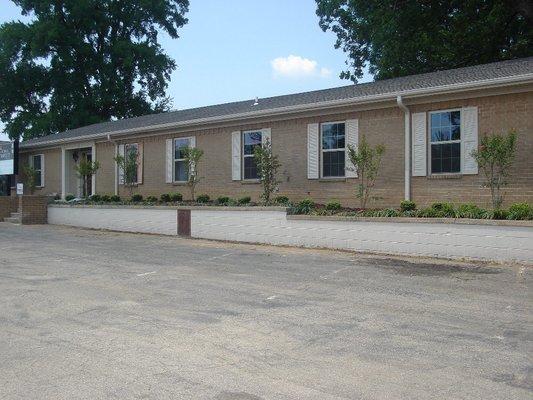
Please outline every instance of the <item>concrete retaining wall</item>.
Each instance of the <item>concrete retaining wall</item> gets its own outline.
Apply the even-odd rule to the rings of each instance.
[[[168,235],[177,235],[177,209],[171,209],[113,208],[97,208],[85,207],[81,208],[75,207],[55,207],[51,206],[48,211],[48,224],[64,225],[96,229],[104,229],[117,231],[146,233]]]
[[[294,246],[327,248],[389,254],[506,261],[517,261],[533,263],[533,223],[526,221],[513,222],[509,221],[464,221],[455,224],[449,220],[438,222],[428,220],[398,219],[384,220],[351,220],[339,218],[318,218],[298,216],[287,216],[284,209],[274,209],[207,207],[186,207],[190,212],[190,235],[195,238]],[[178,209],[174,207],[111,207],[101,206],[72,207],[50,206],[48,213],[48,223],[99,229],[171,235],[178,235]]]
[[[475,225],[440,223],[416,223],[360,221],[287,218],[285,212],[273,211],[253,212],[192,210],[191,233],[192,237],[223,240],[309,247],[319,247],[389,254],[426,256],[446,258],[466,258],[503,261],[510,260],[533,262],[533,228],[524,226]]]

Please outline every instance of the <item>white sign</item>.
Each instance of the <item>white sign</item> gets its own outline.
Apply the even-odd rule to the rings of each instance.
[[[13,142],[0,142],[0,175],[12,175],[14,172],[14,147]]]
[[[16,194],[19,195],[23,195],[23,189],[24,191],[23,186],[24,186],[23,183],[17,183],[16,186]]]

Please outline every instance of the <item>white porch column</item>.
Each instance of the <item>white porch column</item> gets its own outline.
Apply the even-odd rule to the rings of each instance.
[[[119,186],[118,175],[119,173],[118,168],[118,164],[115,160],[114,167],[114,191],[115,193],[113,194],[118,195],[119,193]],[[116,160],[116,158],[118,154],[118,146],[115,142],[115,147],[114,152],[115,156],[114,156]]]
[[[65,201],[66,193],[66,152],[65,147],[61,147],[61,199]]]
[[[91,186],[92,190],[91,191],[91,195],[95,195],[96,193],[96,173],[91,176]],[[91,147],[91,157],[93,162],[97,161],[96,160],[96,146],[94,142]]]

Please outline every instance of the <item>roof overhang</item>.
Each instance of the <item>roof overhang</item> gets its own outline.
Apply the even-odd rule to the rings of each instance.
[[[390,92],[382,94],[304,104],[218,116],[188,120],[164,124],[150,125],[129,129],[98,133],[69,138],[53,139],[40,143],[28,144],[20,143],[21,149],[28,149],[62,145],[68,143],[117,137],[143,132],[147,133],[176,128],[195,127],[203,125],[247,120],[262,117],[273,117],[311,111],[322,110],[359,105],[386,102],[390,101],[395,103],[398,96],[402,98],[404,102],[413,99],[421,98],[427,96],[466,92],[482,89],[489,89],[528,84],[533,83],[533,73],[482,80],[471,82],[437,86],[426,88]]]

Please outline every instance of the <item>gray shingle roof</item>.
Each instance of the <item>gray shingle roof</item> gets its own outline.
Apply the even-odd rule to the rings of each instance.
[[[329,101],[342,100],[351,100],[355,102],[368,96],[398,93],[419,89],[428,89],[448,85],[470,83],[490,79],[510,77],[533,73],[533,57],[422,74],[372,82],[314,91],[259,99],[258,105],[253,105],[254,101],[249,100],[148,115],[115,121],[94,124],[39,138],[32,139],[22,143],[20,147],[28,147],[42,144],[60,139],[83,139],[84,136],[111,133],[131,129],[147,127],[156,125],[186,122],[207,118],[220,118],[236,114],[265,111],[292,106],[302,106]]]

